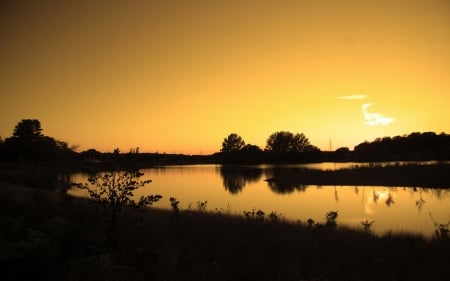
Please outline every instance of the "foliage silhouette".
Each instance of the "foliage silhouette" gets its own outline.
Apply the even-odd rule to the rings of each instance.
[[[87,191],[91,199],[109,209],[110,213],[109,223],[108,223],[110,231],[114,231],[116,226],[117,216],[124,206],[131,206],[139,208],[151,205],[159,201],[163,197],[160,195],[155,195],[141,196],[137,202],[134,199],[134,191],[150,183],[152,180],[138,180],[144,174],[137,171],[126,171],[124,172],[112,171],[98,174],[89,178],[87,183],[75,183],[74,185],[78,188]]]
[[[365,233],[371,233],[371,228],[372,224],[376,221],[368,221],[367,219],[365,220],[360,222],[363,228]]]
[[[219,170],[221,176],[223,181],[223,185],[227,191],[233,194],[237,194],[242,191],[246,184],[251,182],[255,182],[262,178],[262,170],[257,168],[250,168],[238,167],[226,165],[222,165]]]
[[[13,137],[28,139],[35,139],[43,136],[40,121],[36,119],[22,119],[15,127],[13,133]]]
[[[446,160],[450,159],[450,135],[443,133],[438,135],[433,132],[429,132],[421,133],[415,132],[408,135],[378,138],[371,142],[363,142],[354,147],[354,156],[356,161],[397,161],[402,160],[407,161]]]
[[[259,209],[257,211],[254,207],[251,211],[243,211],[244,216],[248,219],[251,220],[255,220],[264,221],[265,217],[265,212]]]
[[[270,135],[267,141],[266,149],[269,151],[279,153],[303,152],[306,150],[310,143],[308,139],[303,133],[299,134],[299,133],[295,134],[285,131],[279,131]]]
[[[51,137],[42,134],[42,128],[39,120],[35,119],[23,119],[14,128],[13,136],[5,139],[3,146],[3,153],[2,158],[8,160],[46,160],[67,159],[72,157],[74,153],[65,142],[59,141]]]
[[[226,152],[224,153],[230,152],[234,152],[239,151],[244,148],[245,144],[244,140],[238,135],[235,133],[231,133],[228,137],[224,139],[222,143],[222,147],[221,152]]]
[[[296,175],[304,169],[299,169],[279,167],[273,167],[275,168],[266,171],[266,176],[269,178],[266,181],[269,187],[274,193],[279,194],[288,194],[297,191],[302,192],[307,191],[308,185],[304,184],[300,182],[294,182],[289,180]]]
[[[170,197],[169,202],[170,200],[170,204],[174,214],[178,217],[180,213],[179,203],[181,203],[174,197]]]
[[[325,216],[325,225],[328,227],[333,228],[337,226],[337,222],[338,212],[336,211],[329,211],[331,212],[327,212]]]

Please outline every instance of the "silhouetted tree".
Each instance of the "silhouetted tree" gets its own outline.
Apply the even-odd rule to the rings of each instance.
[[[105,158],[103,154],[95,149],[91,148],[91,149],[86,150],[79,153],[82,159],[87,160],[102,160]]]
[[[255,145],[247,144],[239,150],[232,151],[226,152],[221,152],[216,154],[219,158],[222,163],[259,163],[263,161],[265,156],[265,152]]]
[[[250,153],[258,153],[262,152],[261,148],[256,145],[248,144],[246,144],[242,149],[242,151]]]
[[[110,215],[108,222],[108,232],[114,232],[116,229],[116,224],[119,212],[126,206],[131,206],[139,208],[149,206],[157,202],[163,197],[159,194],[142,196],[136,202],[134,192],[139,188],[151,183],[151,180],[139,180],[144,174],[137,171],[127,171],[123,172],[115,171],[100,173],[89,178],[87,183],[74,183],[73,185],[79,189],[86,190],[89,196],[97,203],[101,204],[109,209]]]
[[[245,144],[244,140],[238,135],[235,133],[231,133],[233,134],[228,135],[228,137],[224,139],[222,143],[222,147],[221,152],[231,152],[240,151],[243,147],[244,149]]]
[[[351,153],[348,147],[340,147],[334,151],[332,160],[335,161],[347,161],[351,159]]]
[[[308,148],[312,148],[307,137],[302,133],[293,134],[293,133],[285,131],[281,131],[271,134],[267,140],[266,150],[273,152],[279,153],[294,152],[304,152]]]
[[[0,159],[4,159],[5,158],[4,151],[4,142],[2,138],[1,137],[0,135]]]
[[[36,119],[23,119],[15,126],[12,137],[5,139],[4,148],[4,158],[10,160],[15,160],[19,159],[28,160],[52,160],[66,157],[73,152],[68,147],[67,143],[60,141],[58,141],[51,137],[43,135],[40,122]]]
[[[357,161],[388,161],[411,160],[446,160],[450,159],[450,135],[442,133],[438,135],[433,132],[429,132],[421,133],[415,132],[408,135],[396,136],[392,138],[388,137],[378,138],[371,142],[365,142],[355,146],[354,153]]]
[[[43,136],[40,121],[36,119],[22,119],[15,127],[13,133],[13,137],[29,139],[35,139]]]

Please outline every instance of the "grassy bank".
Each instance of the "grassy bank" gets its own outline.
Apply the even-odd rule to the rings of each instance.
[[[353,168],[330,171],[325,171],[309,169],[299,169],[287,174],[282,171],[279,173],[275,170],[273,176],[266,181],[281,184],[327,185],[354,185],[377,186],[399,186],[422,187],[450,188],[450,164],[442,163],[443,164],[425,165],[411,164],[382,166],[362,167],[356,166]]]
[[[430,240],[411,234],[387,234],[378,237],[368,232],[354,230],[323,222],[319,225],[293,224],[260,215],[232,216],[217,212],[206,212],[199,207],[195,210],[165,211],[152,208],[144,212],[138,212],[134,209],[125,209],[121,212],[116,230],[108,230],[105,218],[109,217],[107,210],[88,200],[69,197],[61,192],[26,188],[14,185],[0,184],[0,261],[2,280],[117,280],[447,280],[450,276],[450,241],[445,233]]]

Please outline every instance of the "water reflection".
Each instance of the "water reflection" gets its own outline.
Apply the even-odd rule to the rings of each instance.
[[[246,184],[259,181],[263,175],[263,171],[258,168],[247,167],[233,166],[222,165],[219,169],[220,176],[222,177],[223,182],[223,186],[229,193],[233,194],[237,194],[242,191]]]
[[[422,197],[422,192],[424,191],[420,190],[419,193],[419,199],[415,202],[419,212],[420,213],[423,207],[426,202]],[[415,188],[414,191],[417,191]]]
[[[393,205],[395,203],[394,198],[392,194],[391,189],[389,189],[389,190],[386,201],[385,202],[386,206],[391,207],[391,205]]]
[[[308,186],[300,183],[294,183],[287,181],[283,182],[283,181],[276,181],[267,180],[268,188],[273,192],[277,194],[289,194],[297,191],[301,192],[305,192]],[[274,168],[265,170],[265,174],[266,178],[272,179],[270,178],[287,179],[292,178],[292,175],[298,173],[299,168],[274,167]]]
[[[174,197],[180,201],[180,209],[186,209],[191,204],[200,201],[208,201],[208,210],[214,210],[226,208],[232,213],[242,215],[244,211],[251,210],[255,208],[266,213],[275,212],[285,219],[294,221],[301,220],[306,222],[309,217],[320,222],[326,213],[333,210],[339,212],[338,224],[348,225],[361,228],[361,221],[374,222],[371,228],[375,233],[382,233],[387,230],[420,232],[426,235],[433,235],[436,225],[429,215],[431,213],[436,221],[441,224],[448,223],[450,218],[450,190],[441,189],[402,187],[366,186],[324,186],[295,184],[288,182],[273,182],[265,180],[275,177],[280,178],[289,178],[292,173],[297,173],[303,167],[295,166],[230,166],[208,165],[192,165],[190,166],[171,166],[164,168],[155,168],[142,170],[145,178],[153,180],[152,184],[136,193],[137,196],[153,194],[161,194],[164,198],[154,206],[171,210],[169,198]],[[72,182],[84,182],[87,178],[87,174],[72,175]],[[76,190],[70,190],[71,195],[85,196]]]
[[[276,194],[288,194],[292,193],[296,191],[303,192],[305,192],[308,187],[308,185],[299,184],[295,184],[286,182],[278,182],[268,181],[267,183],[270,190]]]
[[[387,190],[376,190],[374,189],[371,193],[371,202],[372,202],[376,205],[378,205],[378,203],[380,200],[385,203],[386,207],[390,207],[395,204],[395,201],[392,187],[386,187]],[[395,187],[394,190],[396,189]]]
[[[372,199],[375,204],[378,204],[378,199],[379,201],[380,194],[374,190],[373,189],[372,194],[373,199]]]

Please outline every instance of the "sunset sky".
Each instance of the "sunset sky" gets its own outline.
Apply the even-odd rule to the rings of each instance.
[[[91,148],[107,152],[117,147],[124,152],[139,146],[141,152],[157,152],[196,154],[209,154],[220,150],[222,141],[229,133],[237,133],[248,143],[264,147],[269,134],[281,130],[305,134],[312,144],[323,150],[334,149],[345,146],[351,149],[360,142],[381,137],[428,131],[450,133],[450,0],[302,1],[235,1],[231,0],[191,1],[88,1],[25,0],[0,2],[0,135],[3,139],[12,135],[13,128],[22,119],[40,119],[44,134],[77,146],[79,152]]]

